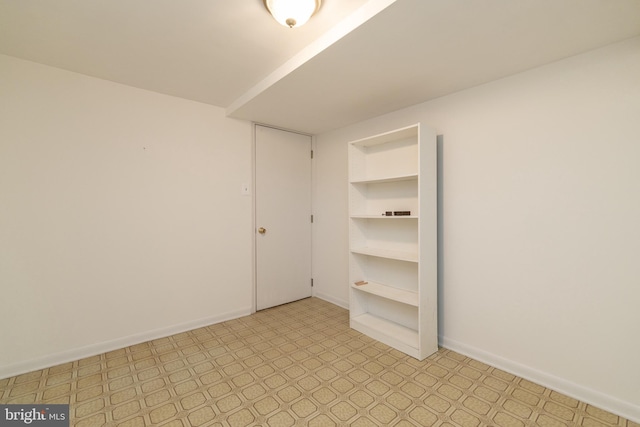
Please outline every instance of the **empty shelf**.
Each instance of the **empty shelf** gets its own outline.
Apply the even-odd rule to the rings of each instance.
[[[418,307],[419,306],[418,293],[373,282],[368,282],[367,284],[359,285],[352,284],[351,286],[356,290],[368,293],[402,303]]]
[[[393,259],[402,261],[413,262],[418,262],[418,254],[414,252],[401,251],[366,247],[360,247],[358,248],[352,248],[351,251],[353,253],[384,258]]]

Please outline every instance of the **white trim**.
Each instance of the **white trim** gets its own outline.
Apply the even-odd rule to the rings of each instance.
[[[457,341],[440,336],[439,340],[441,346],[505,371],[566,395],[628,419],[640,424],[640,406],[634,404],[572,382],[548,373],[530,367]]]
[[[164,328],[157,329],[112,340],[73,349],[26,361],[0,366],[0,379],[6,378],[74,361],[145,342],[226,321],[245,316],[251,314],[251,308],[247,307],[242,309],[221,314]]]
[[[331,295],[320,292],[318,292],[314,290],[312,296],[323,300],[343,308],[347,310],[349,310],[349,302],[341,299],[335,298]]]

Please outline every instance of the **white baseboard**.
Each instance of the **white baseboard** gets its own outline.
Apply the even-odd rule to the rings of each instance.
[[[333,296],[319,292],[314,291],[313,296],[331,303],[348,310],[349,306],[348,301],[345,301],[341,299],[335,298]]]
[[[243,309],[233,311],[164,328],[149,331],[69,350],[26,361],[0,366],[0,379],[6,378],[70,362],[153,340],[214,324],[230,320],[251,314],[251,306]]]
[[[640,406],[634,404],[566,380],[562,378],[546,373],[474,347],[440,336],[439,340],[441,346],[505,371],[581,401],[625,418],[640,424]]]

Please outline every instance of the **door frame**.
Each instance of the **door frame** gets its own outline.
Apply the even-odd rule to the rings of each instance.
[[[251,122],[252,141],[251,148],[251,215],[252,237],[252,255],[251,259],[252,277],[251,310],[252,314],[257,312],[257,287],[258,283],[257,272],[257,225],[256,184],[256,128],[259,126],[281,131],[288,132],[310,137],[311,141],[311,148],[313,155],[311,159],[311,175],[310,180],[311,208],[312,216],[314,211],[314,206],[315,168],[314,157],[315,159],[316,136],[308,133],[284,128],[258,122]],[[312,279],[314,274],[313,261],[313,221],[311,224],[311,238],[310,257],[311,273]],[[311,296],[314,297],[315,291],[312,286],[311,292]]]

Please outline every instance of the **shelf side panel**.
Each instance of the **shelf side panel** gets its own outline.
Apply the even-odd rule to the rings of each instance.
[[[421,171],[419,180],[420,208],[419,233],[420,237],[419,244],[420,248],[419,261],[420,293],[419,297],[420,303],[419,317],[420,329],[421,355],[425,357],[437,351],[438,347],[437,324],[438,324],[437,303],[438,273],[438,247],[437,218],[438,212],[437,205],[438,201],[437,168],[437,136],[435,132],[427,127],[420,126],[420,155]]]

